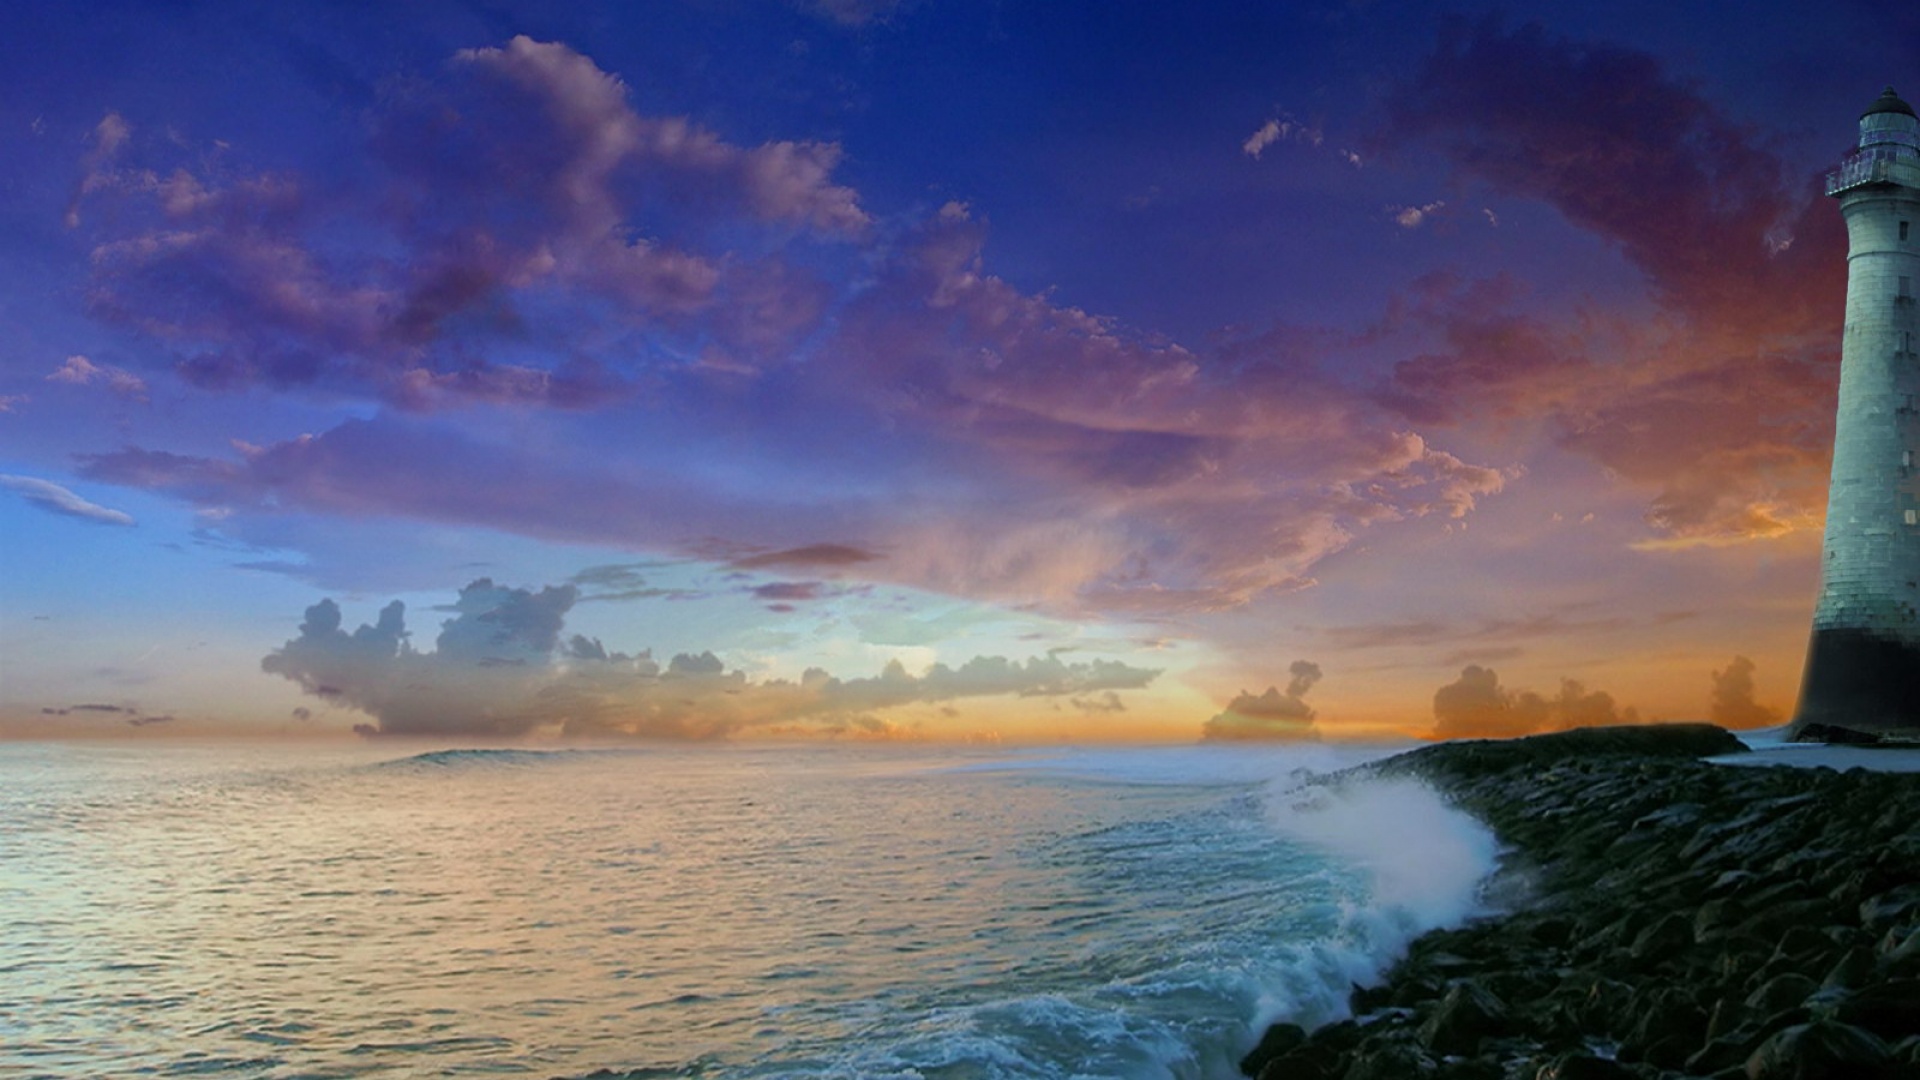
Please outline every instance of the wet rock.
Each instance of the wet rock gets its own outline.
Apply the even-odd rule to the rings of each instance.
[[[1888,1076],[1893,1060],[1885,1043],[1866,1031],[1837,1022],[1818,1021],[1787,1028],[1768,1038],[1746,1062],[1748,1080],[1879,1080]]]
[[[1477,1052],[1481,1040],[1503,1034],[1508,1030],[1510,1021],[1506,1004],[1475,982],[1462,980],[1451,985],[1432,1014],[1421,1026],[1419,1032],[1420,1042],[1436,1055],[1468,1055]]]
[[[1887,1039],[1897,1039],[1920,1034],[1920,980],[1901,979],[1863,987],[1837,1000],[1826,1009],[1816,1010],[1839,1022],[1863,1028]]]
[[[1909,921],[1916,915],[1920,915],[1920,883],[1909,883],[1872,897],[1862,902],[1859,908],[1860,922],[1869,932],[1881,932],[1897,924]]]
[[[1670,912],[1642,930],[1633,939],[1628,953],[1631,959],[1642,964],[1667,959],[1688,949],[1695,943],[1694,920],[1684,913]]]
[[[1256,1080],[1342,1080],[1345,1070],[1344,1063],[1335,1056],[1302,1049],[1272,1060],[1257,1075]]]
[[[1327,1025],[1264,1063],[1257,1074],[1275,1080],[1393,1077],[1433,1080],[1730,1079],[1749,1076],[1848,1076],[1863,1080],[1920,1080],[1912,991],[1920,985],[1920,782],[1920,776],[1789,768],[1727,768],[1690,759],[1735,751],[1725,734],[1696,726],[1564,733],[1535,739],[1437,745],[1365,769],[1374,774],[1419,776],[1495,829],[1509,852],[1487,899],[1517,912],[1424,936],[1379,987],[1354,991],[1349,1000],[1360,1020]]]
[[[1297,1049],[1306,1042],[1307,1034],[1304,1028],[1297,1024],[1284,1022],[1270,1025],[1260,1041],[1238,1064],[1242,1073],[1249,1076],[1259,1076],[1267,1063]]]
[[[1763,1015],[1776,1013],[1799,1005],[1820,986],[1812,978],[1796,973],[1787,973],[1773,977],[1762,984],[1746,998],[1745,1005],[1750,1009]]]
[[[1616,1061],[1582,1053],[1569,1053],[1542,1067],[1534,1074],[1532,1080],[1636,1080],[1636,1074]]]
[[[1809,723],[1796,730],[1791,740],[1796,742],[1823,743],[1838,745],[1876,745],[1883,741],[1879,734],[1837,725],[1818,723]]]
[[[1822,987],[1854,988],[1862,985],[1872,978],[1875,970],[1875,960],[1873,952],[1857,946],[1849,949],[1830,968],[1822,983]]]
[[[1341,1080],[1424,1080],[1435,1075],[1438,1069],[1434,1060],[1414,1046],[1402,1043],[1389,1043],[1382,1045],[1364,1047],[1355,1054]]]

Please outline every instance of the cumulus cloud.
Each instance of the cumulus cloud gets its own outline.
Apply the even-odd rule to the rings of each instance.
[[[1318,664],[1302,660],[1294,662],[1289,668],[1290,680],[1284,693],[1272,686],[1258,696],[1243,691],[1230,702],[1225,711],[1211,718],[1203,725],[1202,738],[1209,741],[1290,740],[1317,739],[1319,735],[1314,723],[1317,713],[1305,702],[1305,695],[1323,676]]]
[[[539,730],[574,736],[721,738],[750,728],[875,735],[891,730],[883,711],[905,705],[997,696],[1106,700],[1102,695],[1146,687],[1158,672],[1103,659],[1070,663],[1053,654],[1020,661],[980,656],[956,667],[937,663],[916,676],[895,660],[873,677],[843,679],[813,668],[797,680],[752,681],[710,652],[676,654],[662,667],[649,652],[627,655],[578,634],[562,641],[564,618],[579,595],[573,585],[528,589],[503,587],[484,577],[462,589],[431,650],[415,648],[398,600],[381,610],[376,621],[347,632],[338,605],[329,598],[308,608],[297,636],[261,660],[263,671],[290,679],[310,694],[372,715],[371,733],[511,737]]]
[[[1781,712],[1777,709],[1761,705],[1755,701],[1754,662],[1744,656],[1735,656],[1726,669],[1712,672],[1712,688],[1710,718],[1713,723],[1727,728],[1740,729],[1772,726],[1782,722]]]
[[[135,526],[135,519],[127,513],[90,502],[66,488],[42,479],[13,475],[0,475],[0,487],[14,492],[30,505],[54,513],[96,523],[123,526]]]
[[[1640,717],[1634,708],[1619,709],[1611,695],[1602,691],[1589,691],[1578,681],[1563,678],[1557,695],[1548,698],[1530,690],[1513,690],[1500,686],[1497,674],[1489,668],[1468,664],[1457,680],[1436,690],[1433,700],[1435,724],[1432,734],[1434,738],[1500,738],[1580,727],[1638,723]]]
[[[143,401],[148,397],[148,387],[144,380],[129,371],[112,365],[96,364],[83,355],[72,355],[46,377],[47,381],[79,386],[102,384],[116,394]]]

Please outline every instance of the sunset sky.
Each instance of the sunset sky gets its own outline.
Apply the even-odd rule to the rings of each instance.
[[[1762,723],[1793,705],[1814,597],[1844,293],[1844,230],[1819,183],[1884,85],[1920,94],[1920,9],[1878,3],[1090,4],[883,0],[661,0],[648,4],[78,3],[9,8],[0,63],[0,736],[381,732],[451,738],[587,736],[1094,739],[1498,733],[1629,718]]]

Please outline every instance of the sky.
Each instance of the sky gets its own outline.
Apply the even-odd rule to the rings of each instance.
[[[1845,233],[1820,177],[1855,140],[1857,116],[1889,84],[1919,93],[1920,13],[1874,3],[1413,3],[1023,4],[945,0],[658,0],[655,4],[179,2],[10,9],[0,68],[0,737],[216,735],[1050,741],[1502,735],[1589,723],[1691,719],[1761,727],[1792,711],[1816,592],[1845,285]]]

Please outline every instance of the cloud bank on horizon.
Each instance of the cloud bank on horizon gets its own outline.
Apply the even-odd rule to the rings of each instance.
[[[1202,666],[1165,673],[1222,705],[1168,725],[1223,739],[1330,733],[1352,712],[1442,734],[1512,733],[1641,715],[1562,673],[1587,667],[1652,716],[1697,709],[1699,675],[1732,654],[1706,708],[1744,726],[1776,714],[1752,676],[1795,669],[1825,484],[1844,272],[1841,224],[1811,178],[1848,136],[1848,87],[1767,128],[1729,87],[1760,84],[1718,53],[1706,78],[1596,8],[1380,25],[1369,15],[1261,14],[1307,38],[1378,48],[1384,65],[1360,82],[1303,55],[1296,75],[1207,15],[1113,17],[1097,39],[1022,13],[992,31],[947,5],[837,1],[773,6],[727,29],[764,70],[699,58],[693,10],[625,17],[591,35],[570,14],[414,32],[402,55],[323,29],[288,45],[284,97],[209,115],[190,91],[138,100],[120,83],[55,117],[67,134],[17,215],[38,214],[0,274],[56,251],[67,303],[0,363],[0,422],[22,436],[0,482],[18,504],[215,560],[337,594],[432,592],[475,575],[439,552],[512,537],[542,563],[487,572],[546,582],[621,552],[783,577],[743,585],[760,618],[662,664],[560,636],[588,592],[468,587],[432,650],[415,650],[398,607],[351,633],[327,600],[265,665],[303,691],[364,711],[382,732],[623,732],[705,737],[791,725],[850,732],[894,705],[1031,693],[1116,716],[1150,669],[1125,661],[1107,675],[1049,654],[999,671],[951,650],[924,673],[753,681],[717,658],[779,619],[832,621],[853,587],[891,588],[1204,649]],[[1052,62],[976,71],[964,111],[928,57],[957,65],[973,32]],[[1212,41],[1215,72],[1187,71],[1150,43]],[[1095,118],[1072,130],[1027,106],[1045,95]],[[1563,678],[1556,696],[1501,686],[1491,663],[1530,684]],[[122,491],[133,514],[82,495]],[[1709,40],[1671,13],[1675,40]]]
[[[329,598],[308,608],[298,636],[262,659],[261,670],[294,681],[308,694],[370,714],[377,723],[356,728],[368,735],[512,738],[534,733],[580,738],[623,736],[715,740],[746,731],[867,738],[911,736],[914,732],[882,714],[902,706],[1001,696],[1067,698],[1099,694],[1119,710],[1117,691],[1144,689],[1159,672],[1111,660],[1067,661],[1054,654],[1015,662],[1002,657],[976,657],[956,667],[938,663],[916,676],[895,659],[873,677],[844,679],[811,667],[798,680],[750,679],[709,652],[674,654],[663,667],[650,653],[609,652],[598,639],[562,634],[566,616],[580,597],[574,584],[532,590],[500,586],[483,577],[462,588],[430,651],[413,648],[400,600],[383,607],[376,622],[345,631],[339,606]]]

